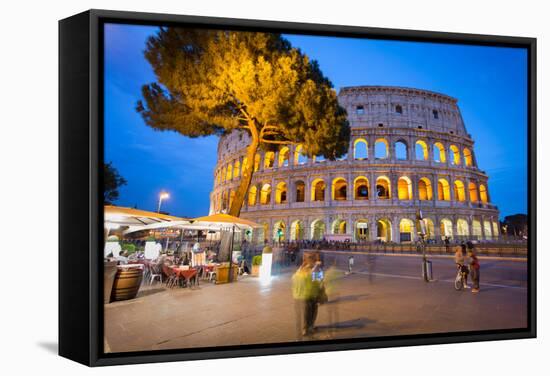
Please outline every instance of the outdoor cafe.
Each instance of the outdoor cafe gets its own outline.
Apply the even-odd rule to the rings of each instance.
[[[200,281],[217,284],[235,282],[244,271],[240,249],[236,251],[236,238],[240,239],[242,234],[260,226],[254,222],[224,214],[218,214],[190,219],[135,209],[115,206],[104,206],[104,303],[132,299],[136,297],[141,288],[159,283],[167,288],[191,288],[199,285]]]

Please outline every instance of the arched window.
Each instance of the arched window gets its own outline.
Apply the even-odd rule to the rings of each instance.
[[[445,179],[439,179],[438,182],[438,200],[450,201],[450,187],[448,181]]]
[[[251,186],[249,190],[248,199],[248,204],[249,206],[253,206],[256,205],[257,199],[257,187],[255,186]]]
[[[254,172],[257,172],[259,170],[260,166],[260,161],[261,157],[260,154],[257,153],[255,156],[254,161]]]
[[[471,151],[467,148],[464,148],[463,152],[464,160],[464,165],[468,167],[469,167],[473,165],[473,160]]]
[[[478,193],[476,184],[474,182],[470,182],[468,188],[469,188],[469,192],[470,202],[474,203],[478,202]]]
[[[357,177],[354,181],[354,199],[357,200],[367,200],[369,197],[369,183],[367,178],[365,177],[359,176],[361,177]]]
[[[221,171],[221,181],[224,182],[226,181],[226,167],[223,167]]]
[[[488,198],[487,191],[485,185],[481,184],[479,186],[480,201],[483,203],[487,203],[488,202]]]
[[[477,220],[473,220],[472,223],[472,236],[473,236],[479,240],[482,236],[481,222]]]
[[[407,160],[408,158],[408,150],[407,144],[403,141],[400,140],[395,143],[395,158],[398,160]]]
[[[483,228],[485,236],[485,239],[490,240],[492,239],[492,229],[491,222],[487,220],[483,221]]]
[[[267,205],[271,203],[271,185],[269,184],[264,184],[260,192],[260,204],[263,205]]]
[[[463,219],[458,219],[457,222],[457,235],[461,237],[468,237],[469,235],[469,227],[467,221]]]
[[[229,196],[229,204],[228,208],[230,209],[233,203],[233,202],[235,195],[235,191],[233,190],[231,190]]]
[[[287,202],[287,186],[285,182],[279,182],[276,187],[276,194],[275,199],[277,204],[282,204]]]
[[[245,157],[243,159],[241,171],[241,175],[243,175],[246,171],[246,170],[248,167],[248,159],[249,158]]]
[[[291,224],[290,239],[290,240],[295,241],[304,239],[304,226],[301,220],[296,220]]]
[[[424,177],[419,180],[418,188],[419,198],[421,200],[432,200],[433,196],[433,192],[431,182],[428,178]]]
[[[442,143],[438,142],[437,141],[434,145],[434,161],[437,162],[442,163],[446,163],[446,158],[445,149]]]
[[[456,165],[460,165],[460,153],[458,147],[455,145],[451,145],[450,148],[450,156],[451,164]]]
[[[223,191],[222,194],[222,210],[227,210],[228,208],[228,196],[227,191]]]
[[[368,157],[368,144],[366,140],[362,138],[359,138],[354,141],[354,159],[359,160],[367,159]]]
[[[412,198],[412,183],[411,181],[408,177],[404,176],[399,178],[397,187],[398,189],[398,199],[401,200],[411,200]]]
[[[493,237],[495,237],[495,238],[499,236],[499,224],[495,221],[492,222],[493,228]]]
[[[226,181],[230,181],[232,179],[233,167],[231,163],[229,163],[227,167],[226,177]]]
[[[377,221],[377,240],[381,241],[382,242],[388,242],[392,241],[392,239],[391,222],[387,219],[381,219]]]
[[[453,234],[452,223],[450,220],[445,218],[441,220],[440,225],[440,231],[442,238],[447,237],[451,239],[453,238]]]
[[[414,225],[412,220],[406,218],[402,218],[399,225],[400,235],[400,242],[411,242],[413,239],[413,229]]]
[[[295,201],[298,202],[304,202],[305,200],[305,185],[303,181],[300,180],[296,182],[295,183],[296,197]]]
[[[289,157],[290,153],[289,148],[285,146],[286,147],[281,148],[279,152],[279,157],[278,166],[281,167],[288,167],[289,163]]]
[[[318,219],[312,222],[311,229],[311,239],[314,240],[321,240],[324,238],[325,232],[325,224],[322,220]]]
[[[376,182],[376,186],[377,194],[378,199],[390,199],[391,195],[390,190],[390,182],[388,178],[383,176],[384,177],[378,177]]]
[[[401,105],[396,105],[395,109],[396,113],[401,114],[403,113],[403,110]]]
[[[306,163],[307,163],[307,158],[304,152],[303,148],[304,147],[300,144],[296,146],[294,154],[294,165],[302,165]]]
[[[388,144],[386,140],[382,138],[381,139],[377,139],[375,142],[375,159],[387,159],[389,155],[388,150]]]
[[[285,241],[286,225],[284,221],[280,220],[275,223],[273,227],[273,240],[277,242]]]
[[[238,178],[240,175],[240,163],[238,159],[237,161],[235,161],[233,173],[234,178]]]
[[[355,228],[356,228],[355,232],[356,240],[359,241],[365,241],[369,239],[369,230],[368,221],[363,219],[362,219],[355,222]]]
[[[415,145],[415,156],[416,160],[428,160],[429,157],[428,152],[428,147],[425,141],[421,140],[418,140]]]
[[[332,233],[335,234],[346,234],[347,228],[347,224],[345,220],[339,219],[335,219],[337,220],[333,221],[332,228]]]
[[[335,200],[346,200],[347,198],[347,181],[343,178],[335,178],[332,183],[332,199]]]
[[[275,153],[271,151],[269,151],[265,153],[264,158],[264,169],[269,169],[273,168],[275,159]]]
[[[435,239],[435,227],[434,223],[431,219],[427,218],[424,218],[423,220],[425,224],[425,235],[427,239]]]
[[[455,201],[457,201],[462,202],[466,200],[465,193],[465,188],[463,182],[459,180],[456,180],[454,183],[454,189]]]
[[[321,179],[316,179],[312,182],[311,189],[311,201],[324,201],[325,197],[325,187],[326,189],[325,182]]]

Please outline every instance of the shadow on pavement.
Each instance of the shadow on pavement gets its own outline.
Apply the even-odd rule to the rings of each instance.
[[[363,317],[364,318],[355,319],[346,321],[338,322],[326,325],[320,325],[316,326],[318,331],[328,330],[341,329],[359,329],[363,328],[369,324],[373,324],[377,322],[377,320],[373,320]]]
[[[362,300],[369,296],[371,294],[355,294],[357,295],[352,295],[342,296],[328,302],[325,304],[335,304],[343,302],[354,301]]]
[[[137,298],[143,297],[166,291],[164,288],[157,288],[153,289],[143,290],[138,293]]]

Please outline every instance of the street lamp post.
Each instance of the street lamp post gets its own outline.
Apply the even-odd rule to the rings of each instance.
[[[161,206],[162,202],[164,199],[168,199],[170,197],[168,193],[163,191],[163,192],[160,193],[159,197],[157,213],[160,213]]]

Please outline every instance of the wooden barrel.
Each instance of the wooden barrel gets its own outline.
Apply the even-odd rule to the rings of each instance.
[[[141,266],[127,267],[120,267],[119,265],[115,278],[111,295],[111,301],[118,301],[131,299],[135,298],[139,290],[143,276],[143,270]]]

